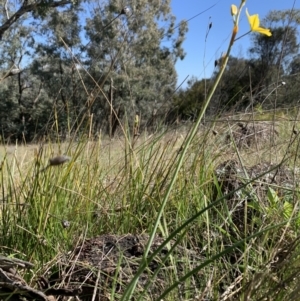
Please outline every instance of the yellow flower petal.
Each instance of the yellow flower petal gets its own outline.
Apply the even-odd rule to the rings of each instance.
[[[270,30],[268,29],[263,28],[259,26],[260,23],[258,14],[252,15],[249,14],[247,9],[246,8],[246,13],[251,30],[252,31],[267,35],[267,36],[271,36],[272,34]]]
[[[233,16],[237,15],[238,11],[238,9],[236,5],[232,4],[231,7],[231,15]]]
[[[254,31],[255,29],[255,28],[259,27],[259,19],[258,14],[250,16],[250,14],[249,14],[247,9],[246,8],[246,13],[248,20],[248,21],[250,25],[251,31]]]
[[[257,27],[254,31],[259,33],[264,34],[268,36],[272,36],[272,34],[270,30],[270,29],[263,28],[261,27]]]

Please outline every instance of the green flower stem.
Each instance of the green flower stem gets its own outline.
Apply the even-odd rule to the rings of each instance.
[[[183,143],[184,145],[180,154],[177,165],[167,190],[164,196],[162,203],[152,230],[150,234],[149,240],[145,249],[143,259],[144,262],[147,262],[147,258],[152,244],[156,234],[162,216],[164,211],[165,206],[168,200],[183,163],[184,158],[191,143],[197,132],[199,126],[209,104],[220,81],[222,77],[228,62],[232,46],[233,46],[238,29],[238,22],[241,9],[245,2],[246,1],[241,1],[240,8],[235,22],[230,41],[226,54],[222,60],[220,69],[214,84],[202,108],[194,125]],[[134,277],[132,281],[128,286],[123,295],[121,300],[130,300],[135,289],[138,281],[138,277]],[[141,274],[143,270],[142,267],[137,271],[137,274]]]
[[[236,41],[242,38],[252,32],[251,31],[251,30],[247,32],[234,40],[235,41]]]

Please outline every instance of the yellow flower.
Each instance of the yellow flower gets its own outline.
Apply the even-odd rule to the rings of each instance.
[[[267,36],[271,36],[272,34],[270,30],[265,28],[259,27],[259,23],[260,23],[258,14],[257,14],[250,16],[247,9],[246,8],[246,12],[250,26],[251,30],[252,31],[267,35]]]
[[[238,9],[236,5],[232,4],[231,7],[231,14],[232,16],[236,16],[238,12]]]

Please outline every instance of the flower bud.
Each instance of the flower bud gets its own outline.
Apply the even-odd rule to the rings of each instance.
[[[238,9],[236,5],[232,4],[231,7],[231,14],[232,16],[236,16],[238,12]]]

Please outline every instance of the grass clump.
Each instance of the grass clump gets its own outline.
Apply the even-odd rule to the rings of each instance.
[[[149,237],[145,240],[137,267],[145,272],[149,263],[152,268],[143,287],[149,287],[144,292],[141,288],[141,282],[137,282],[137,291],[144,299],[148,294],[150,299],[158,298],[161,293],[169,301],[179,295],[184,300],[192,300],[196,294],[216,300],[227,300],[231,296],[251,296],[256,300],[267,294],[275,294],[275,282],[268,275],[281,276],[293,292],[294,285],[288,267],[290,260],[297,263],[298,242],[297,231],[299,223],[297,185],[291,186],[297,174],[293,167],[291,157],[284,163],[285,169],[277,170],[277,164],[264,165],[265,169],[257,167],[264,157],[265,147],[258,150],[249,148],[234,152],[229,144],[225,145],[220,132],[216,137],[208,130],[199,130],[192,142],[163,210],[154,239],[157,247],[151,247],[148,257],[143,257]],[[163,198],[170,184],[170,175],[175,171],[176,163],[181,152],[182,138],[186,133],[180,130],[176,136],[173,131],[151,136],[140,136],[133,147],[126,146],[126,142],[101,140],[95,141],[83,140],[73,144],[55,145],[51,143],[45,144],[40,152],[31,151],[38,146],[21,146],[16,148],[13,154],[4,149],[1,173],[3,197],[1,212],[1,227],[3,252],[34,263],[37,268],[27,275],[28,279],[34,279],[33,275],[44,273],[46,265],[54,274],[61,254],[65,254],[86,240],[110,233],[116,236],[127,234],[135,235],[150,234],[163,202]],[[49,159],[58,154],[57,148],[72,158],[69,162],[44,169]],[[117,267],[112,277],[115,281],[112,289],[120,290],[118,271],[130,264],[125,255],[114,263]],[[237,174],[232,170],[225,174],[223,178],[218,177],[218,171],[230,156],[236,164]],[[245,165],[246,175],[239,160],[248,161],[250,151],[257,152],[256,162],[252,159]],[[128,273],[124,285],[139,272],[135,269]],[[279,179],[273,183],[266,181],[274,176],[284,178],[288,185]],[[164,285],[159,289],[153,285],[163,277]],[[125,298],[122,289],[114,298]],[[173,289],[166,295],[162,293],[169,287]],[[258,284],[265,288],[261,290],[253,289]],[[277,264],[279,256],[284,256],[283,262]],[[155,269],[151,264],[152,260],[156,261]],[[285,151],[277,156],[284,157]]]

